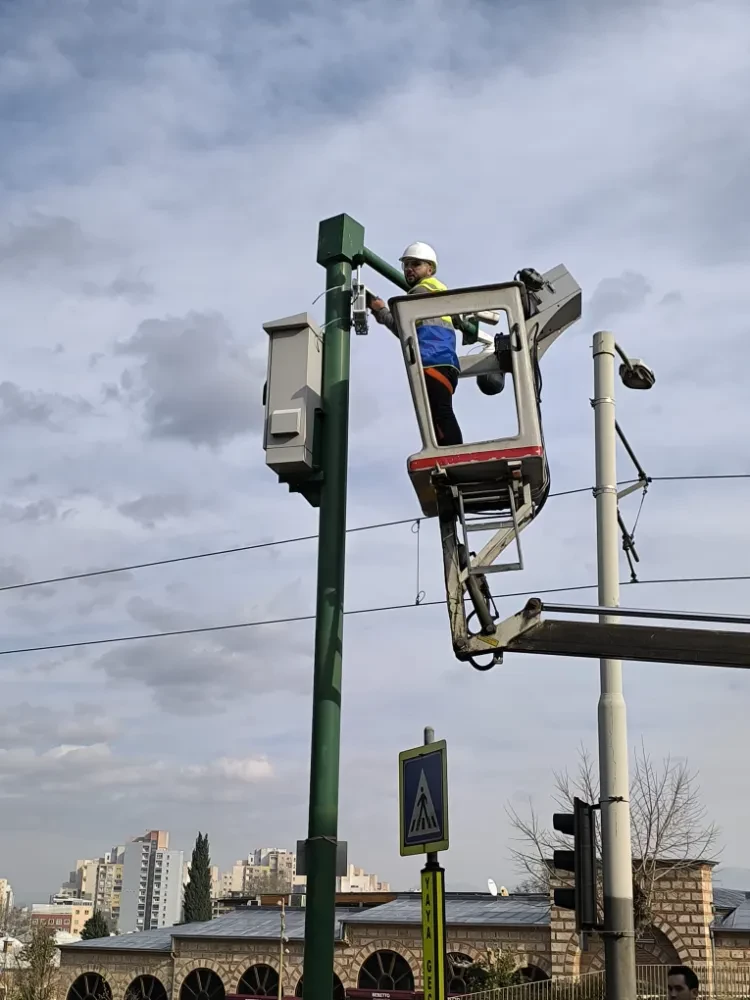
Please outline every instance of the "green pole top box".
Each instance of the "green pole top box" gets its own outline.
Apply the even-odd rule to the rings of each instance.
[[[336,262],[346,261],[352,264],[364,257],[364,227],[350,216],[343,214],[320,222],[318,239],[317,262],[324,267]]]

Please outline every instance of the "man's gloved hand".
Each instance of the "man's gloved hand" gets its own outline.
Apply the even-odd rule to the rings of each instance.
[[[377,297],[373,297],[369,302],[369,307],[372,313],[376,314],[387,306],[383,299]]]

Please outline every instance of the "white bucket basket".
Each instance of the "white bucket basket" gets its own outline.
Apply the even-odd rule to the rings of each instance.
[[[522,294],[526,291],[520,282],[507,282],[502,284],[396,297],[389,301],[401,345],[423,447],[407,460],[408,471],[425,516],[434,516],[438,513],[432,477],[438,472],[450,484],[460,485],[469,505],[472,486],[482,497],[481,504],[484,509],[504,509],[508,502],[508,486],[513,478],[530,484],[533,499],[542,495],[547,487],[547,472],[537,400],[535,372],[524,313]],[[467,442],[457,446],[440,446],[436,439],[418,343],[417,322],[438,316],[469,317],[488,312],[505,314],[509,336],[505,367],[511,379],[517,419],[517,432],[511,436],[492,436],[492,429],[485,440]],[[481,353],[460,357],[462,379],[501,370],[495,348],[491,344]],[[488,494],[496,494],[494,504]]]

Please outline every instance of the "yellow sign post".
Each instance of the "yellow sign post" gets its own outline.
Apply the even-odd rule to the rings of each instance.
[[[400,846],[401,856],[426,853],[426,863],[421,873],[423,960],[423,1000],[447,1000],[446,966],[445,895],[444,870],[438,862],[438,851],[448,849],[447,750],[445,741],[435,742],[433,728],[425,727],[423,746],[399,754]]]
[[[446,1000],[445,959],[446,955],[444,870],[435,862],[429,862],[421,873],[423,960],[423,984],[424,1000]]]

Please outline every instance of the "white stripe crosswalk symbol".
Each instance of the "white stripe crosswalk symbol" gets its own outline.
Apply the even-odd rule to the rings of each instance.
[[[408,837],[422,836],[441,836],[441,828],[430,792],[424,769],[421,771],[413,809],[408,830]]]

